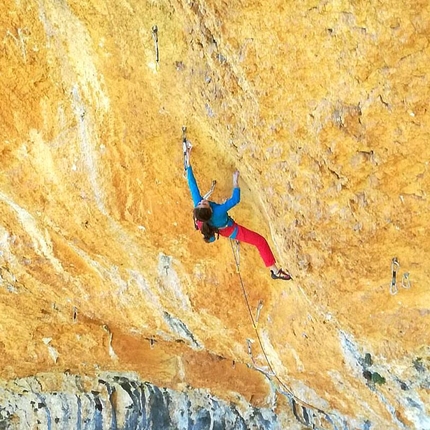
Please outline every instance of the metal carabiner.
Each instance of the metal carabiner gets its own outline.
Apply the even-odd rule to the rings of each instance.
[[[263,306],[263,301],[261,300],[259,300],[256,312],[255,321],[255,329],[258,325],[258,323],[260,315],[261,310]]]
[[[158,29],[157,25],[154,25],[152,28],[152,36],[154,40],[155,52],[156,65],[158,66],[159,64],[159,56],[158,37]]]
[[[204,195],[202,199],[205,200],[206,200],[210,197],[213,192],[215,188],[216,182],[216,180],[213,180],[211,186],[210,190]]]
[[[394,295],[397,294],[398,290],[397,288],[396,281],[397,271],[399,267],[400,269],[400,265],[396,256],[392,259],[391,266],[392,278],[390,286],[390,294]]]
[[[402,277],[402,287],[406,289],[409,289],[411,287],[411,283],[409,277],[409,272],[405,272]]]
[[[186,175],[186,171],[190,164],[189,155],[189,151],[190,151],[192,147],[191,142],[187,139],[187,135],[186,134],[187,130],[186,126],[182,126],[182,143],[183,147],[184,167],[184,178]]]

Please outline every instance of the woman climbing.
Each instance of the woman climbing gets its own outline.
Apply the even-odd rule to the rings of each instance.
[[[224,203],[220,204],[202,198],[194,176],[192,168],[190,164],[190,157],[191,147],[186,147],[185,162],[188,183],[194,205],[193,213],[196,227],[200,230],[203,235],[206,242],[211,242],[215,240],[215,234],[253,245],[257,248],[264,263],[270,270],[272,279],[290,280],[291,276],[281,269],[278,269],[275,258],[265,238],[259,234],[244,227],[238,224],[229,216],[227,211],[236,205],[240,202],[239,173],[237,170],[233,173],[233,192],[231,198]]]

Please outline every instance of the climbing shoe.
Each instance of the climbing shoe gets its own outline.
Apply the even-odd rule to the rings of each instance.
[[[292,279],[291,275],[290,275],[282,270],[280,268],[276,274],[272,269],[271,272],[271,277],[274,279],[286,280],[287,281]]]

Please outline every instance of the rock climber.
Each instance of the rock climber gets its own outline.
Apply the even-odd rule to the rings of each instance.
[[[196,226],[202,233],[206,242],[213,242],[215,239],[215,234],[253,245],[257,248],[264,263],[270,270],[272,279],[290,280],[291,276],[281,269],[277,267],[275,258],[266,239],[261,235],[238,224],[228,215],[228,210],[240,203],[239,171],[236,170],[233,174],[233,189],[232,196],[222,204],[216,203],[202,198],[201,194],[197,185],[190,162],[190,158],[191,146],[186,149],[185,165],[188,183],[194,205],[193,214]]]

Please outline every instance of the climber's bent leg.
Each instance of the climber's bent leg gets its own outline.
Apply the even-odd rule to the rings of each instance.
[[[276,261],[274,256],[266,239],[258,233],[255,232],[237,224],[236,225],[237,229],[237,233],[235,239],[241,242],[247,243],[256,246],[264,263],[266,267],[269,267],[275,265]]]

